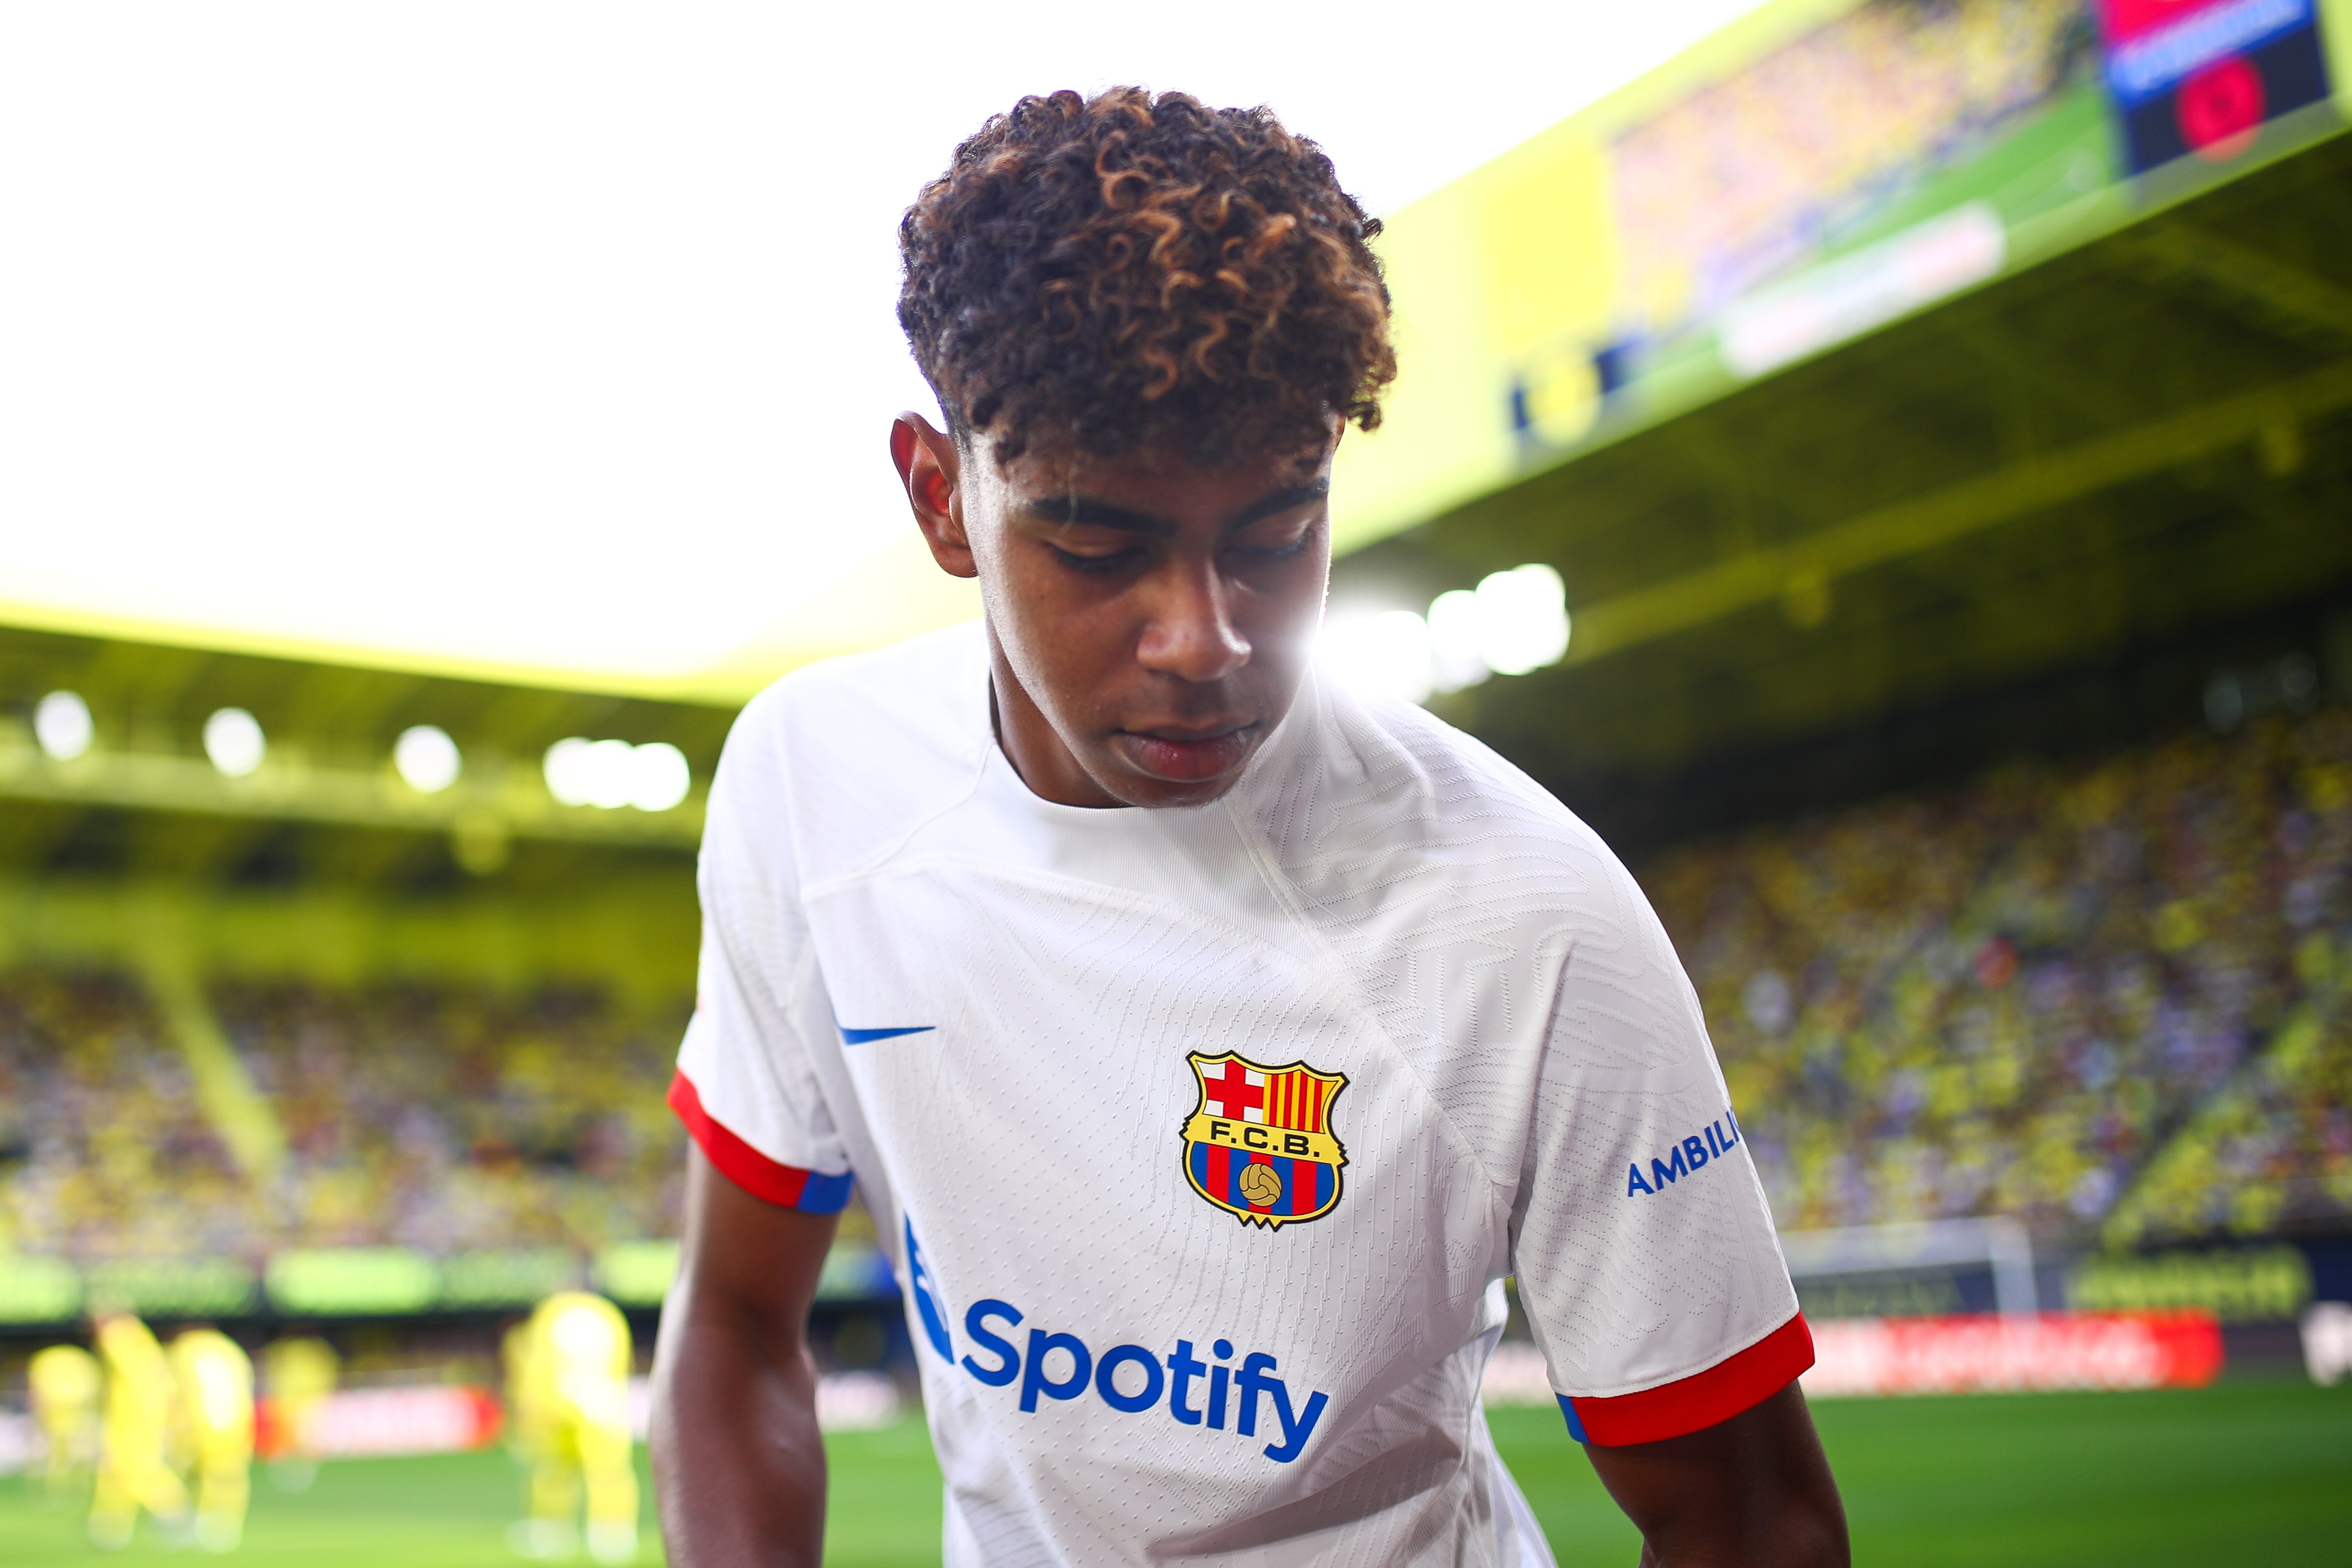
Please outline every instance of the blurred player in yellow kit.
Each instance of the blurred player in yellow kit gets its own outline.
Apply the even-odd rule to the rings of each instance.
[[[270,1447],[270,1475],[283,1491],[305,1490],[316,1475],[315,1418],[336,1388],[341,1365],[335,1352],[325,1341],[311,1337],[287,1337],[271,1343],[262,1352],[262,1375],[275,1436]]]
[[[514,1534],[517,1548],[536,1558],[568,1555],[575,1542],[584,1482],[587,1547],[601,1563],[631,1562],[636,1553],[638,1500],[626,1386],[632,1364],[631,1335],[621,1312],[601,1297],[574,1291],[551,1296],[508,1336],[504,1345],[516,1448],[530,1469],[529,1517]]]
[[[144,1510],[175,1532],[187,1521],[188,1500],[184,1487],[165,1460],[173,1398],[173,1375],[163,1351],[144,1323],[127,1313],[108,1313],[98,1319],[95,1338],[105,1375],[103,1436],[88,1528],[92,1542],[103,1549],[119,1549],[129,1544],[139,1511]]]
[[[169,1354],[176,1390],[174,1429],[176,1453],[195,1483],[194,1535],[197,1544],[206,1551],[226,1552],[239,1542],[249,1498],[249,1472],[255,1433],[254,1376],[251,1362],[242,1348],[216,1329],[194,1328],[182,1333],[173,1340]]]
[[[34,1412],[46,1446],[44,1480],[53,1500],[67,1498],[92,1465],[97,1450],[99,1407],[103,1378],[97,1358],[75,1344],[58,1344],[43,1349],[33,1356],[26,1369]]]

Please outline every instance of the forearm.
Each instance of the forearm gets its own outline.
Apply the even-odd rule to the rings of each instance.
[[[695,1313],[691,1302],[673,1302],[676,1312],[665,1321],[656,1368],[650,1442],[664,1539],[673,1568],[819,1568],[826,1489],[825,1458],[815,1418],[815,1371],[801,1341],[715,1312]]]

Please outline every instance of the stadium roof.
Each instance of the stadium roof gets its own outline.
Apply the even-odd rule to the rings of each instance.
[[[0,304],[0,623],[242,653],[731,706],[789,666],[977,613],[971,591],[929,565],[892,490],[880,434],[891,412],[927,403],[892,320],[897,215],[955,141],[1024,90],[1138,78],[1229,102],[1268,101],[1325,141],[1356,188],[1383,210],[1431,189],[1753,5],[1725,0],[1601,15],[1509,0],[1468,30],[1440,12],[1391,14],[1360,27],[1304,5],[1257,7],[1248,50],[1147,12],[1034,0],[1017,29],[955,29],[953,49],[905,48],[928,6],[885,11],[724,6],[653,19],[554,5],[410,5],[380,16],[284,4],[142,13],[136,28],[72,7],[19,7],[0,17],[0,181],[16,219]],[[1398,116],[1389,106],[1452,89],[1444,116]]]
[[[1348,559],[1336,594],[1410,605],[1529,559],[1553,563],[1568,581],[1574,637],[1559,667],[1471,687],[1438,706],[1569,796],[1658,785],[1706,758],[1752,752],[2220,627],[2256,628],[2215,652],[2321,656],[2339,682],[2351,678],[2352,559],[2352,138],[2336,136],[1932,310],[1696,408],[1615,431]],[[2189,722],[2211,665],[2173,672],[2166,696]]]

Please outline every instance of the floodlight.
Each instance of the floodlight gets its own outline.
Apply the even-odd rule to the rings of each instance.
[[[589,804],[590,793],[587,776],[593,769],[588,759],[588,751],[593,743],[583,737],[562,738],[550,747],[543,758],[543,777],[551,795],[562,805],[574,807]]]
[[[69,761],[88,751],[94,736],[94,725],[89,706],[78,693],[60,689],[45,695],[36,708],[34,722],[35,736],[42,750],[54,760]]]
[[[1374,612],[1343,612],[1327,619],[1318,643],[1318,659],[1334,677],[1360,690],[1391,695],[1412,703],[1424,700],[1432,690],[1432,648],[1430,626],[1422,615],[1408,609]]]
[[[398,737],[394,750],[394,766],[401,778],[413,789],[424,794],[438,793],[453,785],[462,770],[462,756],[453,738],[444,729],[433,725],[418,725],[406,729]]]
[[[605,739],[591,742],[582,755],[582,778],[587,803],[603,810],[614,810],[628,804],[635,791],[635,747],[625,740]]]
[[[237,707],[225,707],[215,711],[207,719],[203,733],[204,750],[218,771],[228,778],[244,778],[259,768],[267,751],[266,736],[257,718],[247,711]]]
[[[1559,572],[1549,565],[1532,563],[1486,576],[1475,591],[1475,607],[1479,614],[1479,651],[1486,664],[1496,673],[1516,675],[1558,662],[1566,653],[1571,627],[1565,605],[1564,583]]]
[[[1476,593],[1468,590],[1453,590],[1439,595],[1431,604],[1428,616],[1433,662],[1433,681],[1436,691],[1450,692],[1483,682],[1492,673],[1482,653],[1481,616]]]
[[[691,786],[691,768],[682,751],[669,743],[656,742],[635,747],[632,758],[633,779],[629,804],[643,811],[656,812],[671,810],[684,800]]]

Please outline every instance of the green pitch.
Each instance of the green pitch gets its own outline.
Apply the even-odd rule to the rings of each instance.
[[[1840,1402],[1816,1406],[1816,1416],[1845,1492],[1858,1561],[1890,1568],[1992,1563],[2148,1568],[2221,1563],[2336,1561],[2352,1527],[2352,1386],[2326,1391],[2281,1382],[2190,1392]],[[501,1454],[329,1464],[308,1491],[289,1497],[259,1480],[247,1544],[230,1560],[275,1568],[513,1567],[503,1530],[517,1510],[517,1475]],[[938,1479],[921,1427],[911,1421],[883,1432],[842,1436],[832,1444],[835,1508],[828,1561],[846,1568],[887,1568],[937,1562]],[[1566,1565],[1633,1563],[1638,1545],[1553,1412],[1508,1409],[1494,1413],[1495,1432]],[[23,1481],[0,1481],[0,1560],[20,1568],[100,1561],[82,1542],[78,1516],[45,1505]],[[110,1559],[127,1568],[202,1561],[143,1542]]]

